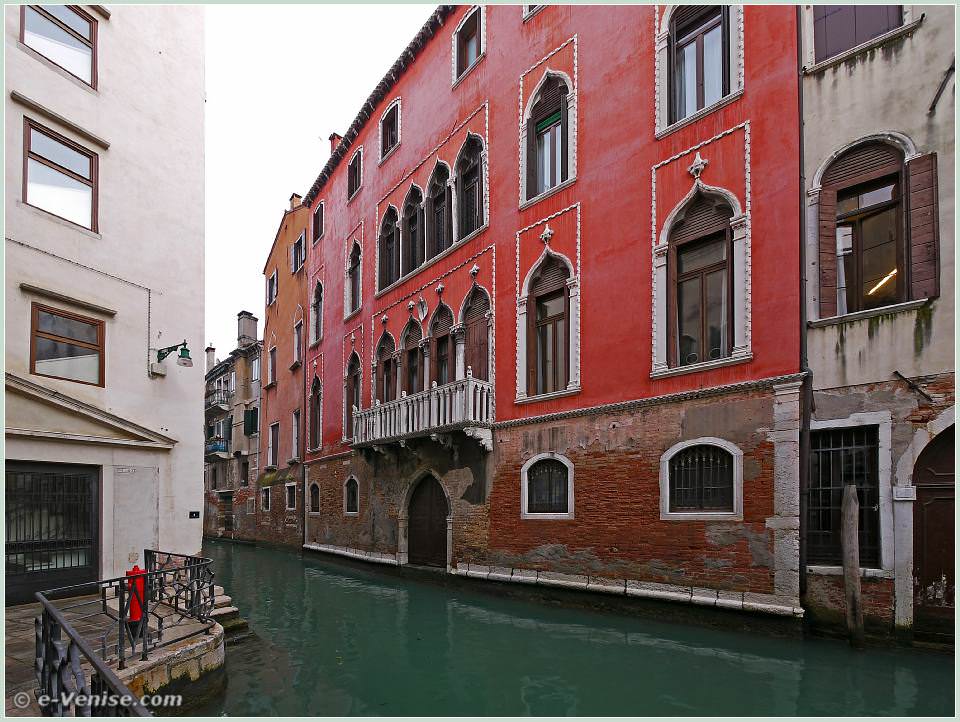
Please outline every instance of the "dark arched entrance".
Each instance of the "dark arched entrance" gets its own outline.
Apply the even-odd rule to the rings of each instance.
[[[428,475],[422,479],[414,490],[409,503],[408,526],[408,559],[410,564],[445,567],[447,562],[447,527],[448,505],[443,488],[435,477]]]
[[[913,476],[917,494],[914,510],[914,631],[922,635],[953,636],[954,620],[954,526],[955,522],[954,501],[954,426],[950,426],[933,439],[923,450],[917,460]]]

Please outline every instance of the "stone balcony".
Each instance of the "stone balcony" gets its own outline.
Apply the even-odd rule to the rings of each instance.
[[[403,444],[406,440],[421,437],[431,437],[436,440],[443,435],[458,431],[478,440],[484,449],[492,451],[492,435],[491,426],[494,419],[493,383],[473,378],[469,371],[465,378],[410,395],[402,394],[401,398],[385,403],[378,402],[370,409],[354,410],[354,433],[353,446],[359,448],[380,446],[396,442]]]

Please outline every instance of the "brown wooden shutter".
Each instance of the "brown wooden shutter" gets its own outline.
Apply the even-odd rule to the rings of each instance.
[[[878,172],[895,172],[895,167],[902,164],[902,156],[899,150],[893,146],[886,143],[869,143],[857,147],[843,154],[834,161],[824,174],[821,183],[823,187],[848,185],[871,179],[870,176],[876,177]]]
[[[683,213],[683,217],[676,223],[671,231],[670,240],[671,244],[677,244],[703,237],[720,231],[729,227],[729,220],[733,214],[732,210],[723,203],[718,204],[706,196],[700,194]]]
[[[409,350],[417,347],[422,338],[422,335],[420,325],[412,322],[408,324],[407,331],[404,337],[404,348]]]
[[[436,314],[434,321],[431,335],[436,338],[448,334],[453,324],[452,314],[447,307],[442,307]]]
[[[908,225],[908,235],[910,267],[910,293],[912,299],[931,298],[939,296],[939,236],[937,158],[935,152],[915,158],[907,163]]]
[[[835,190],[828,188],[823,188],[820,193],[819,202],[818,228],[819,246],[819,297],[820,317],[825,318],[837,315],[837,252],[836,229],[836,213],[837,195]]]
[[[490,307],[486,294],[481,291],[474,290],[471,300],[465,314],[464,321],[467,323],[478,320],[486,320],[486,315]]]
[[[569,275],[568,269],[561,261],[553,257],[549,257],[545,262],[538,272],[531,286],[530,295],[534,297],[546,294],[563,287]]]

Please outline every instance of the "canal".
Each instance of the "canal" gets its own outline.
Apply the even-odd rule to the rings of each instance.
[[[227,692],[197,713],[217,715],[953,715],[954,657],[906,649],[854,651],[841,641],[784,639],[555,606],[401,578],[376,568],[346,566],[322,556],[221,542],[207,542],[204,553],[213,558],[217,577],[249,623],[255,636],[227,648]]]

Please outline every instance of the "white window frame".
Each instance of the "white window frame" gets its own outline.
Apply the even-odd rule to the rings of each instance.
[[[261,356],[262,355],[258,354],[251,358],[251,381],[257,381],[261,380]]]
[[[267,486],[260,489],[260,510],[269,512],[271,508],[272,486]]]
[[[522,21],[525,22],[548,6],[544,4],[539,5],[531,4],[524,4],[521,6],[522,10]]]
[[[343,321],[359,313],[362,308],[363,290],[363,264],[364,250],[361,240],[354,237],[348,242],[348,246],[346,250],[344,267],[343,302]],[[354,245],[358,247],[360,251],[360,262],[358,282],[358,291],[359,297],[356,309],[351,308],[353,300],[351,296],[350,279],[350,270],[351,256]]]
[[[278,429],[277,437],[279,446],[279,429],[280,423],[278,421],[269,425],[267,442],[268,448],[268,465],[276,467],[279,465],[277,459],[279,452],[279,448],[274,448],[272,442],[273,438],[272,429],[275,425]]]
[[[545,452],[533,456],[523,464],[520,475],[521,487],[521,519],[550,520],[571,520],[575,518],[574,471],[574,465],[566,456],[552,452]],[[547,459],[552,459],[560,462],[567,468],[568,476],[567,501],[568,509],[567,513],[534,513],[528,511],[528,477],[529,469],[538,462]]]
[[[486,54],[486,21],[484,5],[474,5],[462,18],[456,27],[452,35],[451,67],[452,71],[452,86],[456,86],[462,79],[469,75],[472,70],[477,67]],[[457,74],[459,43],[459,33],[462,27],[474,12],[479,12],[479,44],[477,57],[473,64],[466,68],[461,75]]]
[[[236,369],[231,369],[229,380],[229,392],[235,392],[236,388]]]
[[[363,145],[360,145],[350,157],[347,166],[347,179],[346,177],[348,188],[347,202],[351,201],[358,194],[360,189],[363,187],[364,169]],[[359,154],[360,172],[358,185],[352,194],[349,193],[349,169]]]
[[[291,246],[291,273],[295,274],[301,270],[305,263],[305,231],[302,231],[300,235]],[[297,250],[299,245],[299,256]]]
[[[320,492],[319,484],[315,481],[310,484],[305,502],[307,509],[308,515],[319,515],[321,512],[320,507],[319,490]],[[316,510],[313,509],[311,503],[312,495],[312,491],[315,487],[318,492],[318,505]]]
[[[324,296],[325,292],[324,286],[321,280],[314,284],[310,299],[310,331],[309,333],[311,345],[318,343],[323,337],[323,313],[325,302]],[[319,286],[321,299],[318,315],[315,302],[316,291]]]
[[[299,459],[300,431],[300,410],[298,408],[292,412],[292,419],[291,440],[292,448],[291,459]]]
[[[326,202],[321,199],[311,215],[311,229],[313,237],[312,243],[315,245],[323,237],[325,230],[326,215],[324,206]],[[316,215],[318,210],[323,209],[323,224],[318,235],[316,232]]]
[[[738,446],[726,440],[715,437],[701,437],[680,442],[669,448],[660,458],[659,490],[660,494],[660,519],[676,521],[715,520],[743,521],[743,452]],[[716,446],[731,454],[733,461],[733,504],[732,511],[712,511],[672,512],[669,508],[670,489],[669,462],[677,454],[687,448],[700,445]]]
[[[301,318],[294,323],[293,332],[293,364],[295,365],[302,362],[303,328],[303,319]]]
[[[400,145],[402,140],[402,108],[401,97],[398,96],[386,107],[378,122],[378,153],[379,161],[378,165],[381,164],[395,152]],[[384,153],[382,129],[384,120],[386,119],[387,115],[395,106],[397,110],[397,143]]]
[[[276,346],[272,346],[268,351],[267,356],[267,379],[268,385],[276,383],[276,364],[275,360],[276,354]]]
[[[278,278],[277,271],[275,268],[267,280],[267,286],[266,290],[267,294],[266,305],[269,306],[276,302],[278,294]]]
[[[256,499],[252,498],[247,498],[246,507],[246,515],[256,514]]]
[[[520,208],[524,209],[574,183],[577,177],[577,102],[578,90],[572,78],[565,72],[552,69],[548,66],[544,70],[542,75],[527,101],[521,120],[519,149],[520,157]],[[567,101],[567,121],[566,134],[568,175],[567,179],[533,197],[527,198],[528,131],[530,117],[535,103],[544,84],[551,76],[561,78],[568,88]],[[540,6],[535,12],[546,6]]]
[[[359,481],[355,476],[351,475],[344,481],[343,488],[343,511],[345,516],[359,516],[360,506],[360,488]],[[347,511],[347,486],[351,481],[354,481],[357,485],[357,511]]]
[[[285,511],[295,511],[297,508],[296,497],[296,482],[288,483],[284,486],[285,495],[284,501],[285,503]],[[289,491],[292,487],[294,490],[294,496],[293,494],[294,503],[291,507],[288,503],[290,496]]]

